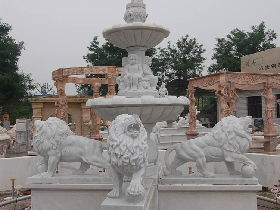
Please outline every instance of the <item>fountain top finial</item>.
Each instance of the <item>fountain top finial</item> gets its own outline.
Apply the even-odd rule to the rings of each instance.
[[[143,2],[143,0],[131,0],[131,3],[127,4],[126,9],[126,11],[124,15],[124,20],[128,23],[140,22],[144,23],[145,22],[148,15],[146,12],[146,6]]]

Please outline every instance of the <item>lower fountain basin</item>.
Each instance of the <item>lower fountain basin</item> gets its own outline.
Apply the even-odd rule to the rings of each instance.
[[[115,119],[118,115],[125,114],[137,114],[140,118],[143,124],[153,124],[157,122],[170,120],[175,121],[177,117],[183,110],[185,105],[189,105],[189,100],[185,97],[167,96],[163,98],[156,98],[150,95],[149,95],[138,98],[128,98],[124,96],[116,96],[110,99],[106,98],[101,98],[89,99],[86,104],[86,105],[94,108],[94,112],[102,118],[106,120],[111,121]]]

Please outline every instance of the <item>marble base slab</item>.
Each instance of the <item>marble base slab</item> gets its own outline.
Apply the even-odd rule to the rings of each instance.
[[[259,184],[255,185],[226,185],[192,184],[183,184],[164,185],[158,184],[158,196],[159,210],[183,209],[186,210],[252,210],[257,210],[257,191],[259,191],[263,188]]]
[[[27,180],[27,184],[93,184],[91,183],[100,184],[112,183],[112,178],[110,177],[102,177],[98,175],[55,175],[52,177],[48,177],[46,178],[39,175],[34,175],[36,176],[29,177]]]
[[[101,210],[101,204],[106,197],[108,192],[112,191],[112,186],[111,181],[108,181],[108,178],[100,177],[97,175],[55,175],[54,177],[46,178],[38,177],[40,176],[36,175],[35,176],[28,178],[26,188],[31,189],[31,209],[34,210],[95,210]]]
[[[102,204],[101,206],[101,210],[149,210],[151,205],[151,200],[153,199],[153,195],[155,190],[155,186],[152,179],[147,179],[146,178],[145,183],[148,188],[145,192],[145,194],[143,200],[139,203],[133,203],[130,201],[128,200],[130,199],[128,195],[122,195],[122,197],[117,199],[111,198],[106,198]],[[125,192],[125,190],[129,184],[130,183],[124,183],[123,188],[123,192]]]
[[[164,176],[160,177],[159,183],[163,185],[184,184],[197,184],[218,185],[258,185],[258,179],[254,177],[252,178],[242,178],[241,175],[232,175],[216,174],[214,178],[205,178],[202,176],[197,175],[183,176]]]

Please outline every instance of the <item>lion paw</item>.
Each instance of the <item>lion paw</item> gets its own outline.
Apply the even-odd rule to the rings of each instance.
[[[120,197],[120,191],[118,190],[114,190],[114,189],[108,193],[107,196],[111,198],[116,198]]]
[[[42,173],[39,175],[45,178],[52,177],[53,175],[53,173],[49,172],[46,172]]]
[[[214,178],[215,176],[215,174],[210,172],[207,172],[202,175],[206,178]]]
[[[141,189],[142,185],[140,183],[136,182],[134,182],[132,181],[127,189],[127,192],[129,195],[134,197],[142,195],[141,194]]]
[[[230,175],[241,175],[241,172],[237,171],[232,171],[231,170]]]
[[[174,170],[170,173],[173,175],[181,176],[182,175],[182,171],[176,170]]]

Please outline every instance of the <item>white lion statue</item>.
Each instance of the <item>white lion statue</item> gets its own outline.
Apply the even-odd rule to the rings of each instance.
[[[73,133],[65,122],[59,119],[54,117],[50,117],[47,121],[41,121],[37,120],[34,124],[35,132],[33,138],[33,148],[37,151],[39,155],[43,157],[43,160],[38,163],[38,169],[42,176],[47,177],[53,176],[57,167],[60,162],[81,162],[80,168],[73,173],[76,174],[82,174],[93,165],[102,168],[110,168],[110,163],[102,156],[103,148],[108,146],[106,144],[96,140],[86,138],[81,136],[77,136]]]
[[[123,176],[132,177],[131,182],[126,191],[130,196],[137,196],[141,195],[141,191],[143,190],[143,186],[142,186],[145,174],[145,168],[147,164],[147,154],[148,150],[147,139],[147,133],[142,123],[137,115],[130,115],[124,114],[118,116],[111,124],[109,128],[108,146],[109,161],[112,167],[113,189],[112,191],[108,193],[108,197],[115,198],[120,197],[122,192]]]
[[[233,175],[240,174],[240,172],[236,171],[234,167],[234,162],[240,162],[251,167],[256,170],[256,164],[242,154],[248,150],[252,143],[251,130],[249,127],[252,123],[252,117],[246,117],[238,118],[234,116],[224,117],[220,122],[219,121],[210,133],[204,136],[171,146],[165,153],[165,161],[166,167],[164,170],[165,175],[182,175],[181,171],[175,170],[180,166],[187,162],[196,162],[198,172],[202,173],[204,177],[214,177],[214,174],[206,170],[206,162],[219,162],[223,161],[225,162],[229,172]],[[168,157],[173,150],[177,152],[171,164],[169,164]]]

